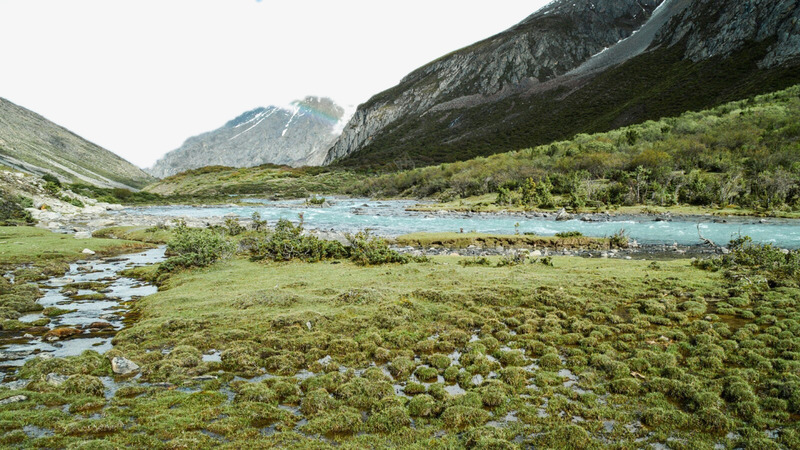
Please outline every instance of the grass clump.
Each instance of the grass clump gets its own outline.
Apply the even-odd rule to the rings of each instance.
[[[78,374],[70,377],[64,382],[63,388],[66,393],[75,395],[78,394],[100,397],[104,396],[105,387],[101,380],[95,376]]]
[[[446,427],[452,429],[461,430],[471,428],[485,424],[489,420],[490,416],[488,412],[477,407],[459,406],[452,406],[444,410],[441,417]]]

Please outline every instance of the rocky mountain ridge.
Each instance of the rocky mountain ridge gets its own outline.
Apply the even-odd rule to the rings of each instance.
[[[321,165],[329,148],[338,136],[337,125],[346,111],[331,99],[310,96],[285,108],[273,106],[257,108],[242,114],[218,129],[187,139],[181,147],[168,153],[147,171],[156,177],[163,178],[186,170],[209,166],[251,167],[269,163],[288,166]]]
[[[732,0],[685,0],[601,2],[557,0],[503,33],[443,57],[411,73],[399,85],[377,95],[360,107],[326,157],[325,164],[397,168],[458,160],[531,146],[565,138],[581,132],[594,132],[710,106],[764,92],[781,89],[800,81],[800,70],[796,70],[800,51],[800,8],[794,0],[740,2]]]
[[[135,189],[141,188],[154,179],[137,167],[113,153],[80,137],[68,130],[27,109],[0,97],[0,164],[19,170],[39,175],[51,174],[63,181],[86,183],[104,187]]]
[[[644,0],[609,2],[596,2],[591,0],[553,2],[510,29],[490,38],[440,58],[406,76],[398,86],[375,96],[359,108],[325,159],[326,164],[348,155],[370,143],[374,134],[379,133],[388,125],[405,116],[422,114],[436,105],[467,96],[492,96],[504,91],[508,93],[544,82],[569,71],[607,47],[629,36],[645,22],[662,0]]]

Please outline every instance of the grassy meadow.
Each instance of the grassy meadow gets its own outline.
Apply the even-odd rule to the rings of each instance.
[[[362,265],[348,259],[253,261],[242,252],[204,267],[164,271],[155,266],[133,269],[133,275],[161,282],[160,292],[134,303],[135,322],[114,337],[114,349],[102,356],[90,351],[74,358],[33,359],[15,375],[30,382],[16,390],[0,389],[0,444],[28,448],[212,448],[367,448],[639,448],[655,443],[674,448],[796,448],[800,443],[800,309],[800,294],[794,274],[735,270],[684,259],[662,262],[564,257],[500,265],[500,257],[472,265],[470,257],[438,257],[401,264]],[[124,355],[142,367],[135,379],[113,378],[108,358]],[[46,381],[52,372],[70,377],[57,387]],[[2,405],[2,399],[25,394],[25,401]],[[247,241],[247,233],[238,240],[240,249]]]

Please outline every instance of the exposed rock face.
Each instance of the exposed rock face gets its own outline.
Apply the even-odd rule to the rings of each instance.
[[[54,175],[63,181],[88,183],[103,187],[114,187],[138,189],[154,180],[139,168],[109,151],[98,146],[53,123],[39,115],[0,97],[0,164],[40,175],[47,173]]]
[[[718,56],[727,56],[749,42],[761,42],[774,38],[774,42],[769,48],[766,55],[758,64],[763,67],[775,67],[800,56],[800,4],[795,0],[750,0],[746,1],[692,0],[691,6],[673,20],[658,38],[659,43],[666,45],[677,45],[681,40],[686,39],[686,58],[696,62]]]
[[[294,102],[291,109],[274,107],[258,108],[243,114],[216,130],[190,138],[179,148],[167,154],[148,170],[152,175],[162,178],[187,170],[207,166],[218,165],[234,167],[251,167],[268,163],[293,166],[312,165],[321,165],[329,148],[338,136],[336,126],[343,116],[345,110],[327,98],[307,97],[301,101]]]
[[[576,67],[593,55],[627,37],[647,21],[653,11],[663,0],[622,0],[610,2],[600,2],[593,0],[563,0],[554,2],[533,14],[509,30],[443,57],[415,71],[403,79],[399,86],[377,95],[359,108],[325,159],[326,164],[352,153],[370,142],[372,137],[387,125],[404,116],[421,114],[435,105],[471,95],[493,95],[505,90],[511,91],[549,80]]]
[[[324,162],[358,166],[380,166],[403,169],[419,164],[447,162],[543,144],[585,132],[597,132],[647,120],[680,113],[783,88],[800,81],[800,4],[795,0],[671,0],[598,2],[577,0],[557,0],[514,27],[498,35],[445,56],[411,73],[397,86],[379,94],[360,106]]]

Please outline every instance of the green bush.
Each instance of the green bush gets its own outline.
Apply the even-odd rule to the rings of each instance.
[[[408,263],[411,259],[409,256],[401,254],[394,250],[390,249],[384,240],[371,234],[368,230],[364,230],[355,234],[346,234],[346,237],[350,244],[349,249],[350,259],[360,265],[375,265],[391,263],[398,263],[403,264]]]
[[[783,286],[790,286],[794,287],[800,285],[800,250],[784,251],[770,244],[755,244],[749,236],[744,236],[731,241],[729,245],[729,253],[715,258],[692,262],[697,268],[714,271],[724,269],[727,277],[735,281],[744,281],[750,283],[757,281],[755,275],[759,275],[761,279],[765,279],[770,287]]]
[[[244,226],[242,226],[237,218],[230,217],[225,219],[225,228],[228,235],[232,236],[236,236],[242,233],[246,230]]]
[[[4,191],[0,189],[0,226],[6,226],[27,225],[35,223],[34,219],[29,212],[24,209],[27,202],[21,201],[21,198],[14,196],[13,197]],[[33,206],[31,200],[30,205]]]
[[[251,259],[255,261],[267,259],[277,261],[288,261],[294,259],[299,259],[311,262],[327,259],[343,258],[348,255],[346,249],[339,242],[321,240],[314,236],[303,235],[303,225],[302,220],[297,226],[285,219],[280,219],[277,224],[274,231],[262,237],[255,238],[250,247]]]
[[[193,229],[181,224],[174,230],[174,237],[167,243],[167,252],[170,256],[159,268],[159,272],[170,272],[180,268],[201,267],[206,267],[221,259],[231,256],[235,250],[235,244],[228,238],[222,234],[212,229]]]

